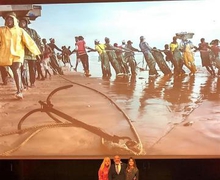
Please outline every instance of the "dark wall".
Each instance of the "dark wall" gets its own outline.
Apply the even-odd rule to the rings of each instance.
[[[72,180],[97,180],[97,172],[102,161],[103,160],[0,160],[0,177],[7,177],[7,180]],[[137,165],[140,171],[140,180],[215,180],[220,179],[220,159],[169,159],[159,160],[157,159],[143,160],[137,159]],[[127,162],[127,160],[122,160],[123,162]]]

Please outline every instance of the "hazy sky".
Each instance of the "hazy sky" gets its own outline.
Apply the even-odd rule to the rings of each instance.
[[[198,45],[200,38],[204,37],[209,43],[212,39],[219,38],[220,29],[219,10],[219,6],[213,0],[204,0],[202,1],[174,1],[144,2],[97,3],[75,4],[42,4],[42,16],[31,22],[30,27],[36,29],[40,36],[47,39],[47,40],[52,37],[56,39],[56,43],[59,47],[63,45],[74,47],[74,37],[78,35],[84,36],[88,46],[93,47],[94,45],[94,39],[98,39],[103,43],[105,37],[109,37],[112,44],[116,42],[120,44],[123,39],[133,41],[135,47],[138,47],[140,35],[144,35],[151,46],[155,46],[162,49],[166,43],[170,43],[176,32],[190,31],[196,33],[192,40],[196,46]],[[2,18],[0,23],[3,24]]]

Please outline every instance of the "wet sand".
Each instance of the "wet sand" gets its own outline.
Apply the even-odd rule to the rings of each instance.
[[[187,76],[175,81],[172,76],[168,77],[160,77],[156,79],[149,79],[146,71],[139,72],[136,78],[132,80],[124,81],[112,79],[108,81],[95,77],[86,78],[80,73],[66,71],[65,76],[52,76],[52,80],[36,81],[36,88],[28,89],[24,94],[24,99],[20,101],[14,99],[15,88],[13,81],[6,86],[0,85],[0,134],[16,131],[20,119],[28,112],[40,107],[38,100],[45,101],[49,93],[56,88],[62,86],[71,84],[71,81],[79,83],[96,89],[104,94],[117,104],[129,118],[142,142],[144,151],[139,157],[156,158],[189,157],[216,157],[220,155],[220,141],[219,94],[219,79],[210,77],[202,67],[194,77]],[[75,158],[84,156],[100,158],[104,155],[114,155],[116,151],[104,149],[100,146],[100,138],[92,133],[76,127],[60,127],[39,131],[23,145],[9,154],[9,157],[25,156],[32,157],[42,157],[42,153],[45,157],[71,157]],[[75,118],[82,120],[88,124],[98,127],[113,135],[123,136],[125,134],[135,140],[134,133],[126,131],[131,128],[122,113],[118,111],[111,101],[99,94],[95,93],[73,84],[73,87],[68,90],[64,90],[53,98],[53,102],[58,109]],[[0,137],[1,153],[18,146],[22,141],[31,136],[31,133],[24,135],[22,140],[17,141],[19,135],[12,135]],[[22,123],[22,128],[41,125],[46,123],[50,124],[55,122],[42,113],[36,113]],[[127,154],[122,150],[121,155]],[[63,78],[69,79],[69,82]],[[93,142],[99,142],[98,145]]]

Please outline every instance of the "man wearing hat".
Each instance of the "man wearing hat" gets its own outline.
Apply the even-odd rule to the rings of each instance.
[[[155,67],[156,66],[156,62],[151,52],[153,50],[148,44],[145,40],[145,37],[144,36],[140,36],[140,41],[139,46],[144,56],[146,62],[149,68],[149,76],[156,76],[154,75],[158,76],[158,73]]]
[[[94,42],[95,46],[95,50],[98,52],[100,61],[101,61],[102,77],[105,78],[110,78],[112,74],[111,75],[111,71],[109,59],[105,49],[106,47],[103,43],[102,45],[98,39],[95,39]]]
[[[59,65],[57,61],[57,58],[55,53],[55,49],[58,51],[62,52],[63,51],[59,48],[57,46],[55,43],[55,39],[53,38],[48,39],[50,40],[50,44],[49,42],[48,44],[50,47],[52,51],[52,55],[50,57],[50,64],[52,68],[54,76],[55,74],[56,76],[58,72],[60,75],[63,75],[63,73],[62,69]]]
[[[115,49],[115,53],[117,57],[117,61],[118,61],[120,68],[121,66],[122,74],[123,72],[125,76],[128,76],[130,74],[128,65],[125,59],[124,54],[124,48],[121,46],[120,46],[116,43],[115,42],[113,46],[117,49]]]
[[[80,59],[78,55],[78,52],[74,49],[71,53],[71,54],[75,52],[76,54],[76,61],[74,70],[77,71],[77,68],[80,61]],[[76,47],[76,43],[78,42],[78,36],[75,36],[75,45]]]
[[[22,79],[24,87],[28,88],[28,79],[27,81],[28,76],[27,69],[27,65],[28,65],[30,81],[30,87],[34,87],[35,85],[36,66],[36,63],[37,57],[30,52],[26,47],[25,49],[25,55],[24,62],[22,66]],[[32,29],[28,27],[28,23],[29,25],[30,23],[29,17],[22,17],[20,18],[19,19],[19,26],[25,30],[35,42],[39,49],[40,50],[42,51],[42,46],[41,39],[36,30]],[[40,69],[40,73],[38,70],[38,74],[39,72],[42,76],[42,72]],[[45,77],[42,77],[42,81],[44,78]]]
[[[136,75],[136,69],[137,65],[134,55],[135,55],[134,52],[137,51],[135,52],[140,52],[140,51],[132,46],[133,42],[130,40],[128,40],[126,45],[125,48],[125,52],[124,56],[126,61],[129,65],[131,70],[131,74],[134,75]]]
[[[107,54],[109,58],[109,60],[112,66],[115,71],[116,76],[118,77],[122,76],[123,78],[124,74],[120,65],[119,62],[118,62],[116,57],[117,57],[115,53],[116,52],[114,51],[118,49],[116,48],[110,44],[110,39],[107,37],[105,37],[105,44],[107,52]]]
[[[92,50],[93,49],[87,46],[83,36],[79,36],[78,39],[78,40],[75,44],[75,52],[79,53],[78,54],[78,57],[82,63],[84,69],[84,73],[86,77],[92,76],[91,75],[89,71],[89,57],[87,53],[86,49],[88,49]]]
[[[0,66],[9,66],[12,70],[17,90],[15,97],[18,99],[23,99],[22,89],[21,74],[21,65],[23,64],[24,60],[24,50],[26,46],[35,56],[42,54],[36,44],[28,34],[26,31],[19,27],[18,22],[18,20],[15,13],[8,13],[4,15],[5,22],[5,26],[1,26],[0,29]]]

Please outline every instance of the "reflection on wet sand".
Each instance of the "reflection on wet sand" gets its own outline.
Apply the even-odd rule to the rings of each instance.
[[[144,147],[148,149],[156,143],[177,125],[187,120],[191,113],[200,106],[205,99],[211,100],[215,100],[219,98],[220,86],[220,82],[219,78],[213,78],[203,74],[205,73],[198,73],[194,76],[187,75],[174,78],[173,76],[162,76],[155,78],[148,78],[144,71],[141,75],[137,76],[134,81],[115,80],[109,84],[109,95],[116,100],[116,101],[128,114],[131,118],[143,142]]]
[[[146,85],[139,100],[140,101],[140,105],[138,110],[138,114],[139,114],[138,118],[145,119],[145,121],[149,121],[150,120],[155,119],[158,114],[158,113],[155,112],[159,110],[162,114],[168,110],[166,102],[163,100],[164,92],[165,88],[168,86],[171,79],[171,76],[162,76],[164,77],[156,78],[148,78],[148,82],[146,82]],[[156,108],[157,104],[159,106]],[[149,116],[152,116],[150,119]],[[157,108],[161,107],[160,108],[160,109]]]
[[[130,102],[133,101],[135,91],[137,91],[136,88],[136,76],[129,76],[131,77],[121,78],[116,78],[112,81],[109,81],[109,83],[106,82],[104,85],[105,88],[108,89],[109,96],[112,98],[116,98],[116,102],[119,103],[121,102],[126,104],[126,107],[128,107],[131,105]]]
[[[160,113],[169,116],[169,122],[175,121],[175,123],[181,122],[198,106],[204,95],[205,94],[200,92],[203,80],[200,76],[201,82],[196,82],[196,76],[182,76],[174,78],[173,76],[167,75],[166,76],[156,77],[150,77],[147,79],[138,79],[138,77],[133,77],[125,79],[116,79],[113,81],[105,82],[104,86],[109,89],[109,96],[116,99],[116,102],[124,105],[123,109],[126,109],[134,119],[134,121],[151,121],[153,117],[153,119],[157,119],[157,115],[160,120],[158,123],[160,123],[161,119]]]
[[[164,92],[165,94],[163,99],[170,103],[170,108],[172,113],[179,114],[179,122],[184,121],[184,120],[198,105],[198,104],[201,100],[201,95],[197,93],[196,89],[197,90],[200,86],[197,86],[195,89],[195,76],[185,76],[187,77],[182,77],[174,78],[173,81],[173,85],[172,87],[167,89]]]
[[[206,77],[205,83],[201,85],[200,93],[204,95],[204,99],[206,100],[213,101],[219,101],[220,89],[220,78],[218,78]]]
[[[112,80],[112,85],[110,89],[110,92],[114,94],[120,95],[124,95],[129,99],[133,98],[133,94],[135,90],[135,84],[136,86],[135,81],[136,81],[135,76],[130,76],[132,77],[120,78],[116,78],[113,82]]]

